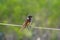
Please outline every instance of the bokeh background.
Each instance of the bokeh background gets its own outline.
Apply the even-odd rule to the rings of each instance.
[[[0,0],[0,23],[9,24],[16,24],[21,25],[25,22],[24,21],[28,15],[32,15],[33,17],[32,23],[32,27],[39,27],[52,28],[60,28],[60,0]],[[0,40],[60,40],[60,30],[47,30],[36,28],[30,28],[29,31],[26,27],[26,29],[23,30],[25,31],[20,32],[22,31],[19,31],[21,28],[22,27],[14,26],[0,25]]]

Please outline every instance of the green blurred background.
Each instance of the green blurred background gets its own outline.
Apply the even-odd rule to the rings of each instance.
[[[28,15],[32,15],[33,16],[33,20],[32,20],[32,27],[49,27],[49,28],[60,28],[60,0],[0,0],[0,23],[5,23],[5,24],[18,24],[18,25],[22,25],[24,21]],[[17,26],[7,26],[7,25],[0,25],[0,32],[4,32],[6,36],[8,34],[9,35],[9,34],[12,34],[13,35],[14,33],[16,39],[13,40],[34,40],[33,38],[35,37],[33,36],[35,30],[35,32],[38,32],[36,30],[41,31],[38,33],[40,35],[42,34],[43,35],[43,33],[46,33],[47,34],[48,33],[50,35],[49,33],[50,32],[52,36],[52,38],[50,40],[58,40],[56,39],[57,37],[56,36],[58,34],[59,31],[58,32],[56,31],[49,30],[47,31],[47,30],[44,31],[44,30],[41,30],[41,29],[33,29],[33,28],[31,28],[31,30],[24,29],[24,31],[22,32],[19,31],[21,29],[21,27],[17,27]],[[36,36],[37,34],[35,34]],[[50,31],[48,32],[48,31]],[[55,34],[53,35],[53,34]]]

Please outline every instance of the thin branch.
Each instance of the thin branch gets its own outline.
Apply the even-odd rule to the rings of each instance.
[[[60,29],[56,28],[48,28],[44,27],[46,28],[42,27],[33,27],[36,28],[40,29],[51,30],[60,30]]]
[[[60,29],[54,28],[50,28],[38,27],[31,27],[33,28],[40,29],[51,30],[60,30]],[[21,28],[22,25],[10,24],[0,23],[0,25],[4,25],[11,26],[20,26]]]
[[[0,25],[4,25],[11,26],[22,26],[22,25],[10,24],[0,23]]]

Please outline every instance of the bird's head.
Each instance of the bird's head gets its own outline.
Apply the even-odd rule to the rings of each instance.
[[[28,18],[32,18],[32,16],[28,16]]]

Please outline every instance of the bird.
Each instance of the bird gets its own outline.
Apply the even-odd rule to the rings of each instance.
[[[32,16],[30,16],[32,15],[28,16],[22,26],[21,31],[28,27],[29,27],[29,26],[32,22]]]

